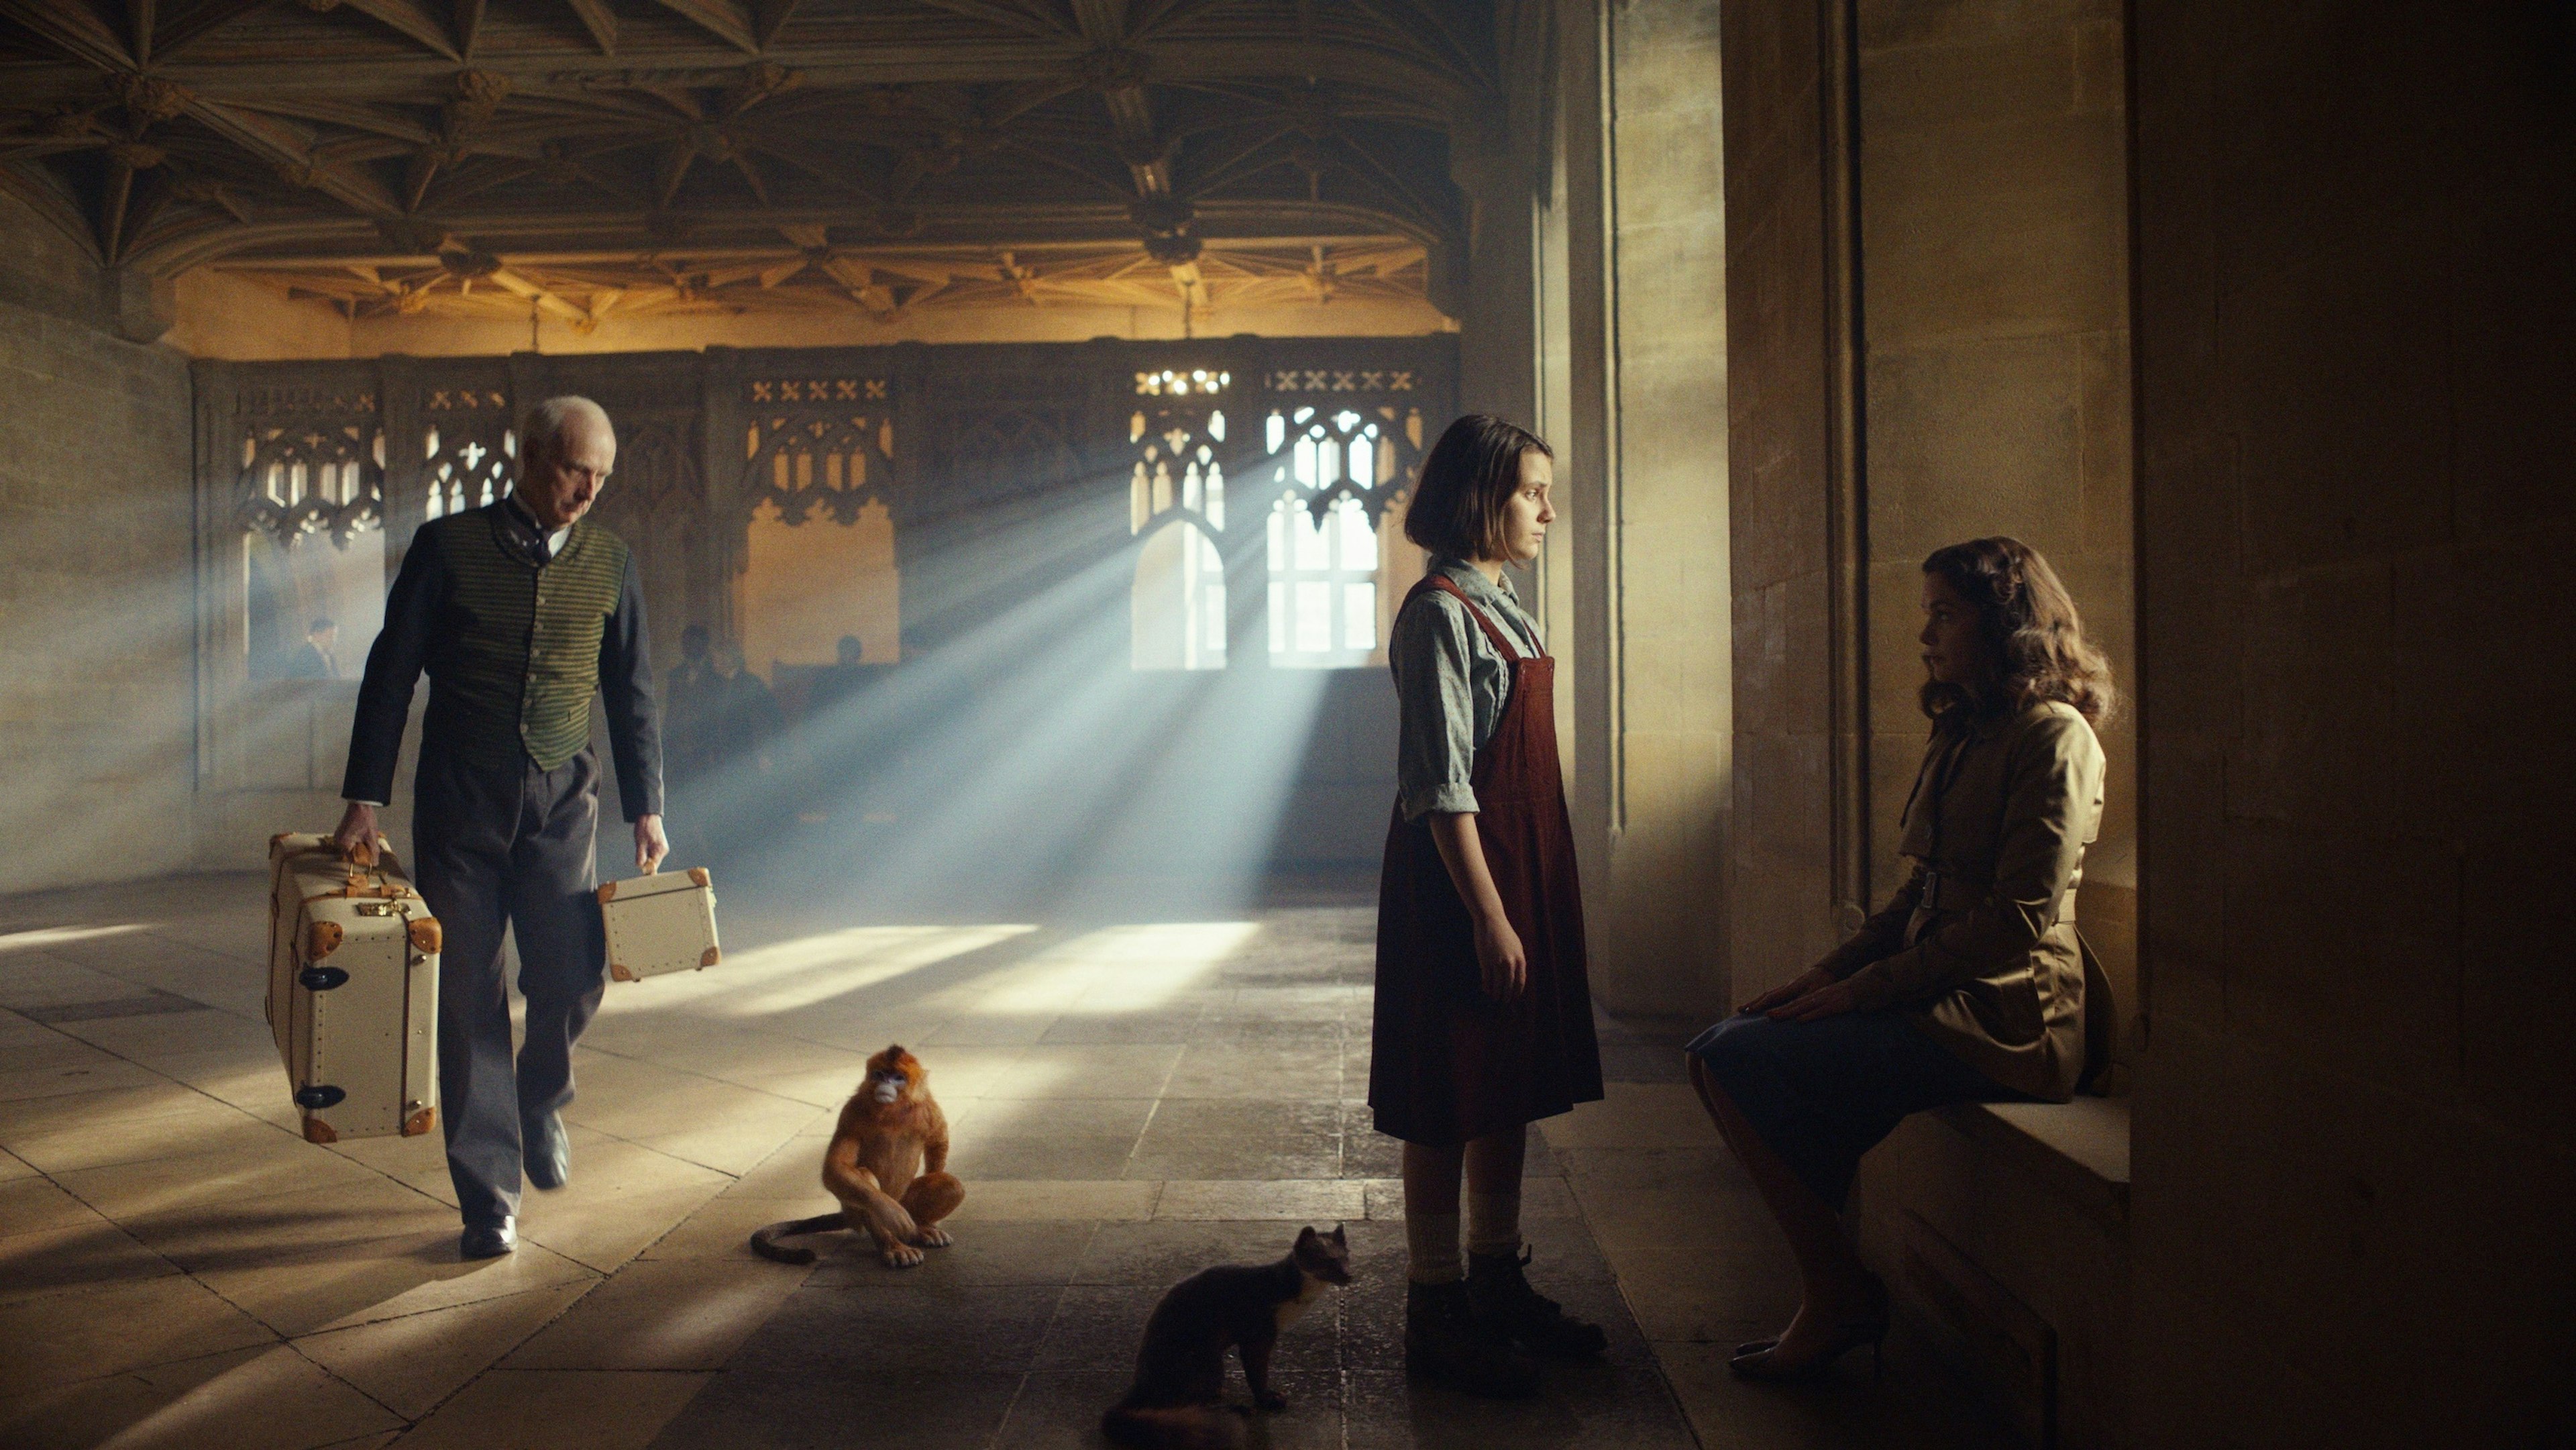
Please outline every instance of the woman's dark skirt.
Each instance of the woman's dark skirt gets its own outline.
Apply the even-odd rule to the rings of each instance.
[[[1701,1033],[1684,1049],[1705,1063],[1712,1077],[1771,1148],[1827,1206],[1841,1208],[1863,1155],[1912,1113],[1955,1103],[2030,1100],[2027,1096],[1996,1083],[1938,1044],[1901,1011],[1847,1013],[1805,1022],[1776,1021],[1760,1015],[1732,1016]]]

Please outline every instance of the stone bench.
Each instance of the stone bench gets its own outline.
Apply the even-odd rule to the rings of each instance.
[[[1891,1286],[1896,1320],[1891,1353],[1924,1364],[1980,1399],[2029,1446],[2085,1450],[2124,1444],[2128,1301],[2129,1116],[2126,1100],[2082,1098],[2068,1104],[1970,1105],[1917,1114],[1866,1159],[1849,1208],[1863,1255]]]

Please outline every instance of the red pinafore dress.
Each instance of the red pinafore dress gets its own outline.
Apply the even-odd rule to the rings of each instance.
[[[1471,918],[1431,836],[1429,814],[1409,823],[1396,805],[1384,856],[1378,926],[1372,1059],[1368,1097],[1377,1131],[1414,1143],[1449,1147],[1555,1115],[1604,1095],[1586,971],[1585,938],[1574,844],[1565,801],[1554,727],[1552,658],[1526,658],[1453,581],[1434,574],[1416,586],[1404,603],[1432,589],[1455,595],[1510,666],[1507,706],[1491,738],[1475,752],[1471,770],[1478,833],[1491,875],[1528,960],[1528,989],[1518,1001],[1498,1002],[1483,992]]]

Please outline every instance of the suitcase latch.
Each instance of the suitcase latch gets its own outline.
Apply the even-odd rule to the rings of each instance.
[[[372,917],[383,917],[404,915],[399,904],[392,901],[365,901],[355,905],[354,910],[358,915]]]

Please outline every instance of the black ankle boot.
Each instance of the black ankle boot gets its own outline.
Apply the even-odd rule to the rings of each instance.
[[[1478,1321],[1470,1305],[1468,1285],[1463,1282],[1430,1285],[1410,1282],[1407,1287],[1406,1366],[1411,1378],[1431,1381],[1469,1394],[1491,1398],[1523,1398],[1537,1393],[1538,1366]]]
[[[1541,1356],[1566,1359],[1596,1356],[1606,1350],[1607,1338],[1602,1328],[1567,1315],[1559,1304],[1534,1290],[1523,1273],[1531,1252],[1525,1248],[1517,1254],[1470,1254],[1467,1284],[1473,1313],[1490,1329]]]

